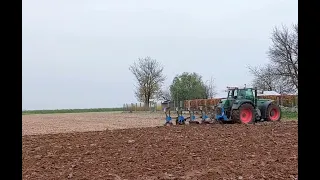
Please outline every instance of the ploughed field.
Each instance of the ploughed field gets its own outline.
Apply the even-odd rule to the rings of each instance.
[[[272,123],[267,122],[254,125],[230,124],[214,124],[173,126],[169,127],[163,126],[164,120],[163,114],[137,113],[87,113],[83,114],[28,115],[23,117],[23,150],[22,159],[23,179],[136,179],[252,179],[297,179],[297,156],[298,142],[297,121],[287,121]]]

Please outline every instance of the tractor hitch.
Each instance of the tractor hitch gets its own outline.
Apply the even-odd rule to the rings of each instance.
[[[217,107],[216,110],[216,112],[215,119],[219,121],[223,120],[224,121],[229,121],[229,120],[226,115],[223,107],[219,108],[221,107]]]

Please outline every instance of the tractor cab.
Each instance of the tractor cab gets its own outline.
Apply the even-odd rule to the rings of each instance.
[[[237,94],[236,100],[237,99],[246,99],[251,101],[254,102],[256,98],[255,92],[253,88],[246,88],[244,89],[238,89]]]
[[[228,94],[227,98],[228,102],[226,102],[225,106],[228,107],[233,105],[233,104],[236,100],[240,101],[241,100],[248,100],[254,103],[256,107],[255,101],[256,99],[256,93],[255,88],[245,88],[231,87],[227,87],[228,89]]]

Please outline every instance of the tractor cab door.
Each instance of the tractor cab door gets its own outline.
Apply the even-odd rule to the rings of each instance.
[[[233,104],[237,98],[237,93],[238,95],[237,89],[233,90],[230,90],[228,94],[228,98],[226,99],[228,99],[227,103],[226,103],[224,108],[227,109],[231,109],[231,108]]]
[[[238,92],[238,90],[236,89],[232,89],[234,90],[229,90],[228,95],[227,101],[224,106],[225,111],[227,118],[230,118],[231,114],[231,110],[234,103],[237,98]]]

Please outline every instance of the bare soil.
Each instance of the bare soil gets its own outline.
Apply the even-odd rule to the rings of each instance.
[[[255,125],[227,124],[191,125],[164,127],[148,127],[146,126],[162,125],[165,117],[156,115],[118,114],[113,114],[114,119],[105,119],[112,116],[101,113],[94,118],[88,113],[84,115],[78,114],[68,115],[64,114],[58,115],[31,115],[23,117],[23,150],[22,159],[23,179],[106,179],[133,179],[197,179],[202,180],[211,179],[297,179],[298,174],[297,163],[298,134],[296,121],[292,121],[273,123],[259,123]],[[134,127],[127,122],[135,123],[141,128],[123,129],[117,129],[112,126],[123,127]],[[43,133],[52,133],[76,131],[86,131],[87,129],[94,132],[79,132],[52,134]]]

